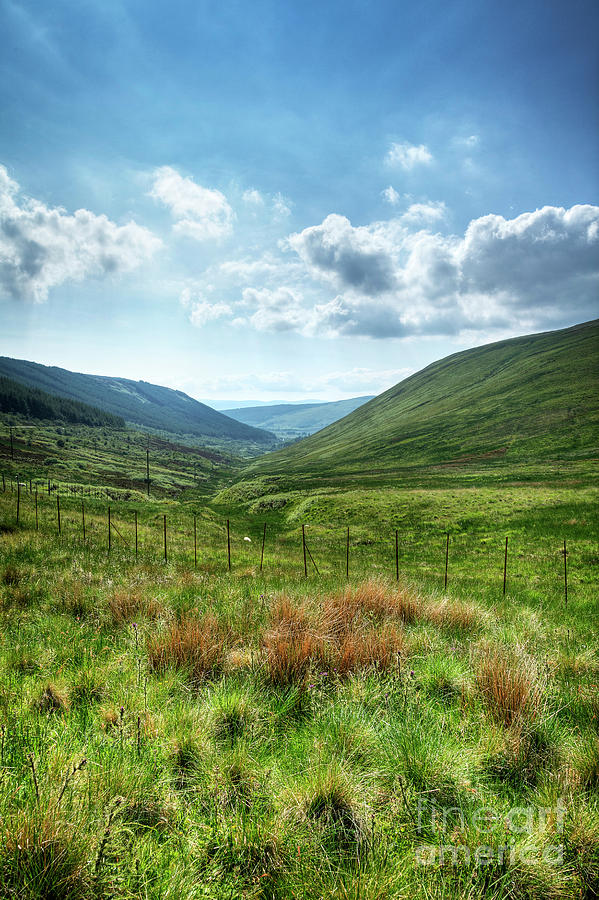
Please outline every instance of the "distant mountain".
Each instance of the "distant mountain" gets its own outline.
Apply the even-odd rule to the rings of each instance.
[[[93,406],[119,417],[136,426],[174,433],[239,441],[247,441],[264,445],[272,444],[275,438],[272,434],[237,421],[191,398],[183,392],[144,382],[115,377],[88,375],[26,361],[0,357],[0,375],[35,389]]]
[[[251,400],[214,400],[204,399],[199,402],[203,402],[217,410],[227,413],[231,410],[242,409],[252,407],[269,407],[282,405],[280,400],[271,401]],[[307,399],[296,401],[284,401],[284,405],[302,405],[318,403],[321,401]]]
[[[326,478],[344,474],[389,473],[408,465],[450,465],[470,460],[503,459],[505,463],[599,455],[599,319],[562,330],[511,339],[457,353],[435,363],[408,378],[324,430],[282,450],[262,457],[247,472],[312,474]]]
[[[14,414],[28,418],[54,422],[58,421],[73,424],[81,424],[98,427],[125,428],[125,421],[122,417],[114,415],[84,403],[59,397],[4,377],[0,377],[0,412]]]
[[[241,422],[269,430],[281,438],[293,438],[311,434],[342,418],[365,403],[372,399],[372,395],[345,400],[321,403],[285,404],[240,408],[227,410],[227,415]]]

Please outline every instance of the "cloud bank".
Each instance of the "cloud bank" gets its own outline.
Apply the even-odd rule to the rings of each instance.
[[[416,204],[398,219],[354,227],[346,217],[329,214],[322,223],[289,236],[287,246],[297,254],[311,280],[336,291],[328,301],[314,305],[304,319],[304,332],[324,332],[330,336],[357,335],[378,338],[420,334],[453,335],[469,331],[549,326],[560,320],[566,304],[571,314],[583,319],[596,315],[599,284],[599,207],[581,204],[568,210],[550,206],[509,219],[492,214],[473,220],[462,237],[410,229],[410,220],[430,223],[444,214],[443,206]],[[297,319],[296,308],[290,312]]]
[[[13,298],[39,302],[46,300],[49,290],[68,281],[81,281],[90,277],[100,278],[133,270],[154,254],[162,242],[147,229],[131,222],[120,227],[103,215],[97,215],[83,208],[70,215],[61,207],[50,208],[38,200],[20,196],[19,185],[10,178],[5,167],[0,165],[0,293]]]

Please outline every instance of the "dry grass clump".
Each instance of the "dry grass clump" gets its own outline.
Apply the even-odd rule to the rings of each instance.
[[[471,631],[477,629],[482,623],[483,615],[481,610],[473,605],[458,601],[445,599],[439,602],[428,605],[425,612],[425,618],[432,624],[438,627],[462,631]]]
[[[68,703],[67,699],[62,692],[53,685],[49,683],[35,702],[34,706],[37,711],[44,714],[60,714],[65,713],[68,709]]]
[[[369,668],[387,670],[396,664],[398,654],[405,652],[405,638],[400,625],[394,621],[374,627],[371,618],[363,616],[365,597],[372,603],[385,603],[384,610],[388,611],[387,596],[379,592],[380,584],[372,582],[372,592],[365,589],[327,597],[320,608],[310,611],[304,605],[296,606],[286,597],[280,598],[273,612],[271,626],[261,637],[269,681],[280,686],[287,686],[304,683],[311,667],[325,668],[331,674],[345,676],[352,672]]]
[[[491,646],[486,646],[480,651],[474,662],[474,667],[476,683],[494,717],[508,727],[525,721],[529,722],[538,719],[542,701],[542,692],[536,667],[533,660],[517,653]]]
[[[209,614],[201,618],[186,617],[172,624],[167,629],[149,638],[147,646],[149,670],[161,673],[171,668],[188,670],[193,680],[198,680],[210,675],[214,676],[222,672],[232,641],[232,637],[229,630],[214,616]]]
[[[108,608],[114,625],[119,626],[130,623],[143,616],[150,619],[157,619],[164,611],[160,602],[153,598],[148,600],[138,591],[119,589],[112,594],[108,601]]]
[[[412,623],[418,618],[419,612],[417,601],[413,595],[402,589],[392,589],[385,582],[373,578],[354,587],[346,587],[343,592],[328,596],[323,602],[323,616],[331,626],[337,621],[344,629],[364,619],[375,620],[395,619],[405,623]]]
[[[346,634],[339,645],[329,645],[328,664],[339,675],[343,676],[359,670],[371,667],[381,671],[389,670],[397,664],[398,655],[405,652],[405,638],[403,632],[397,626],[389,625],[380,630],[372,629],[365,633]]]

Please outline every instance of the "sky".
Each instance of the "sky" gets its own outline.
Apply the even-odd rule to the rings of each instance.
[[[95,374],[115,375],[165,384],[205,400],[331,400],[380,392],[428,363],[459,350],[517,335],[564,327],[599,316],[599,7],[595,0],[327,0],[233,2],[229,0],[42,0],[0,0],[0,354]]]

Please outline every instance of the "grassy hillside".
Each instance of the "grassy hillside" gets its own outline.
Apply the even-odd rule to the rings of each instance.
[[[59,396],[89,404],[116,415],[137,426],[174,433],[252,442],[263,445],[272,443],[274,439],[271,434],[236,421],[191,398],[183,392],[141,381],[75,373],[56,367],[48,367],[32,362],[0,357],[0,375]]]
[[[237,484],[211,502],[188,487],[181,495],[111,501],[110,532],[107,499],[60,493],[61,533],[54,493],[0,490],[0,897],[22,900],[284,900],[589,900],[599,893],[599,644],[597,632],[597,489],[530,484],[509,489],[383,490],[355,499],[349,521],[347,496],[297,493],[282,510],[240,510]],[[451,528],[448,585],[444,590],[445,528]],[[563,538],[568,537],[568,604],[564,598]],[[308,577],[303,577],[302,523],[310,551]],[[231,516],[232,572],[228,572],[226,517]],[[504,539],[509,535],[507,586],[503,594]],[[393,528],[402,529],[396,578]],[[349,573],[346,578],[346,524],[351,524]],[[265,514],[269,519],[263,563],[260,549]],[[168,559],[164,556],[164,515],[168,522]]]
[[[262,458],[251,466],[249,473],[312,474],[325,477],[366,473],[391,474],[413,466],[456,466],[471,461],[498,460],[511,465],[533,460],[574,459],[596,456],[599,452],[599,319],[567,329],[512,339],[454,354],[425,368],[324,430],[288,448]]]
[[[38,389],[29,387],[11,379],[0,377],[0,413],[11,414],[29,419],[87,425],[94,427],[125,428],[125,422],[123,418],[84,403],[59,397]]]
[[[292,438],[311,434],[342,418],[373,398],[370,395],[344,400],[324,403],[292,404],[238,408],[226,410],[227,415],[241,422],[270,431],[282,438]]]

